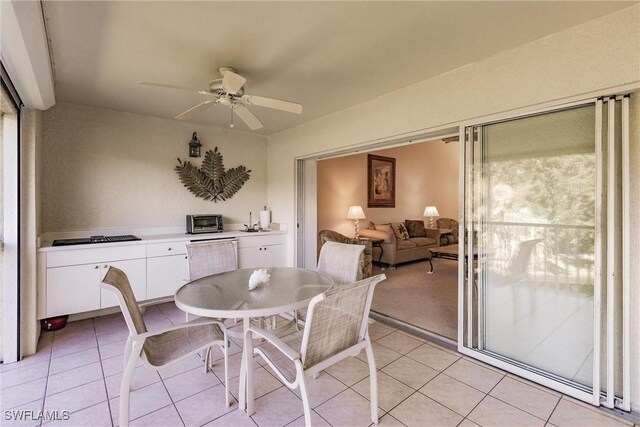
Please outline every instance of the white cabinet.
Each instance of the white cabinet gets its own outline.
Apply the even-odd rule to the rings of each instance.
[[[179,287],[185,283],[189,276],[186,244],[185,240],[176,242],[156,243],[147,245],[147,299],[151,299],[172,296]]]
[[[45,298],[45,313],[39,313],[40,317],[49,317],[95,310],[114,306],[118,304],[117,300],[111,292],[100,289],[99,284],[111,265],[119,268],[127,274],[136,298],[140,300],[146,299],[146,249],[143,245],[136,246],[121,246],[83,250],[79,249],[63,250],[48,253],[44,264],[46,268],[46,286],[41,289],[40,298]]]
[[[136,259],[134,260],[129,260],[104,263],[100,265],[100,282],[102,280],[111,266],[120,269],[126,274],[137,301],[141,301],[148,298],[146,289],[147,287],[147,269],[145,259]],[[119,305],[117,298],[113,292],[105,289],[100,289],[100,308],[105,308]]]
[[[38,254],[38,319],[62,315],[81,313],[116,306],[118,302],[114,294],[107,290],[103,290],[98,286],[111,265],[123,270],[129,279],[136,298],[139,302],[152,299],[174,296],[176,290],[185,283],[189,276],[186,246],[190,241],[211,240],[210,236],[182,236],[152,243],[134,242],[120,244],[116,246],[110,244],[79,248],[70,247],[42,248]],[[273,233],[247,234],[236,232],[215,238],[237,238],[239,268],[286,267],[286,233]]]
[[[85,264],[51,268],[47,269],[47,294],[46,313],[47,317],[94,310],[119,305],[116,297],[109,291],[100,289],[99,284],[111,265],[122,270],[127,274],[136,298],[142,300],[146,298],[146,266],[144,260],[128,260],[118,262]]]
[[[261,235],[263,236],[242,237],[238,239],[238,254],[239,268],[254,268],[277,267],[282,267],[286,266],[286,256],[285,235]]]
[[[63,267],[48,268],[46,273],[47,287],[46,312],[46,317],[50,317],[72,313],[95,310],[100,308],[100,290],[97,285],[100,280],[100,268],[98,264],[89,264]]]

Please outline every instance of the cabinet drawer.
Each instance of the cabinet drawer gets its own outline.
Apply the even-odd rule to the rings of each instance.
[[[171,242],[167,243],[163,243],[147,244],[147,257],[151,258],[156,257],[174,255],[185,254],[187,253],[186,246],[186,242]]]
[[[282,234],[277,234],[273,235],[264,235],[245,237],[238,237],[238,248],[258,247],[263,246],[281,244],[285,244],[287,235]]]
[[[126,246],[121,246],[97,248],[90,248],[74,250],[58,251],[52,251],[47,253],[47,259],[46,264],[47,268],[65,266],[96,263],[132,259],[146,258],[146,245],[128,245]]]

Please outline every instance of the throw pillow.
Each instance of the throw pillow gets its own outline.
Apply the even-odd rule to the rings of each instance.
[[[391,223],[390,225],[395,235],[398,240],[405,240],[409,239],[409,235],[405,226],[404,223]]]
[[[425,228],[424,221],[420,220],[405,220],[405,225],[408,232],[409,237],[426,237],[426,233]]]

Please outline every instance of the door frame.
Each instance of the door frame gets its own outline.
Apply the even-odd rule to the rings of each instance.
[[[498,114],[484,120],[480,119],[460,123],[459,132],[460,143],[459,150],[459,184],[460,202],[459,259],[464,260],[473,250],[473,223],[471,219],[466,223],[467,213],[472,211],[473,198],[468,196],[471,189],[467,181],[467,166],[472,164],[473,153],[468,150],[467,141],[475,137],[469,129],[514,119],[518,119],[590,105],[595,106],[596,197],[594,283],[593,356],[593,386],[590,392],[587,387],[581,388],[553,374],[540,372],[510,359],[482,351],[481,335],[478,328],[478,344],[479,350],[465,346],[465,342],[473,347],[473,305],[472,298],[465,302],[464,293],[473,294],[473,262],[468,262],[466,272],[464,261],[458,264],[458,349],[460,353],[596,406],[614,407],[629,411],[631,406],[630,399],[630,336],[629,329],[630,265],[629,240],[624,231],[629,231],[629,202],[630,198],[629,179],[629,91],[619,91],[625,95],[615,95],[579,100],[568,103],[547,106],[527,112]],[[623,363],[622,398],[616,398],[613,386],[613,363],[612,359],[614,343],[612,338],[614,327],[612,298],[608,298],[608,308],[605,331],[608,338],[606,345],[607,357],[607,391],[602,392],[601,379],[601,336],[603,321],[601,314],[602,304],[602,290],[605,286],[611,294],[613,289],[613,274],[603,275],[603,265],[608,266],[607,271],[613,271],[614,256],[611,239],[607,238],[607,253],[602,257],[602,236],[614,233],[615,226],[614,205],[610,196],[606,206],[601,203],[603,191],[612,190],[617,179],[614,175],[615,158],[608,152],[608,188],[603,187],[602,138],[603,124],[602,119],[603,99],[622,100],[621,110],[623,118],[621,143],[622,169],[620,180],[622,188],[621,196],[622,222],[622,270],[623,278],[621,282],[623,298],[622,307],[622,357]],[[612,112],[614,106],[609,102],[609,126],[613,126]],[[603,213],[608,213],[612,219],[604,226]],[[465,328],[465,312],[472,325]],[[609,147],[613,146],[613,134],[609,132]],[[469,240],[465,241],[465,226],[468,230]],[[481,303],[481,292],[478,291],[478,307]],[[477,309],[479,322],[481,321],[481,310]],[[481,141],[481,134],[476,137]]]
[[[5,235],[2,241],[4,280],[2,292],[4,293],[3,304],[2,358],[3,364],[18,361],[22,358],[21,321],[21,213],[21,141],[22,137],[21,114],[21,108],[23,104],[3,64],[0,61],[0,84],[12,103],[15,110],[16,139],[14,144],[6,146],[3,138],[2,151],[3,149],[3,193],[3,225],[10,221],[10,236]],[[8,175],[12,178],[8,183],[7,176]],[[11,205],[8,209],[8,201]],[[3,128],[3,133],[7,130]]]
[[[314,177],[311,183],[305,176],[305,161],[315,161],[392,148],[404,146],[416,143],[421,143],[441,138],[458,136],[458,126],[447,125],[426,130],[367,141],[356,145],[331,149],[307,155],[295,157],[295,200],[294,207],[296,226],[294,257],[294,265],[301,268],[305,265],[305,254],[317,253],[317,231],[314,240],[310,238],[308,229],[305,233],[305,220],[311,218],[317,221],[317,211],[311,215],[305,211],[305,207],[316,207],[318,203],[309,203],[308,196],[317,194],[317,181]],[[316,168],[310,168],[315,172]]]

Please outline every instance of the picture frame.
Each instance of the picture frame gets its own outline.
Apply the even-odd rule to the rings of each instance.
[[[383,207],[395,208],[395,204],[396,164],[396,159],[392,158],[369,154],[368,159],[367,177],[368,205],[369,208]]]

